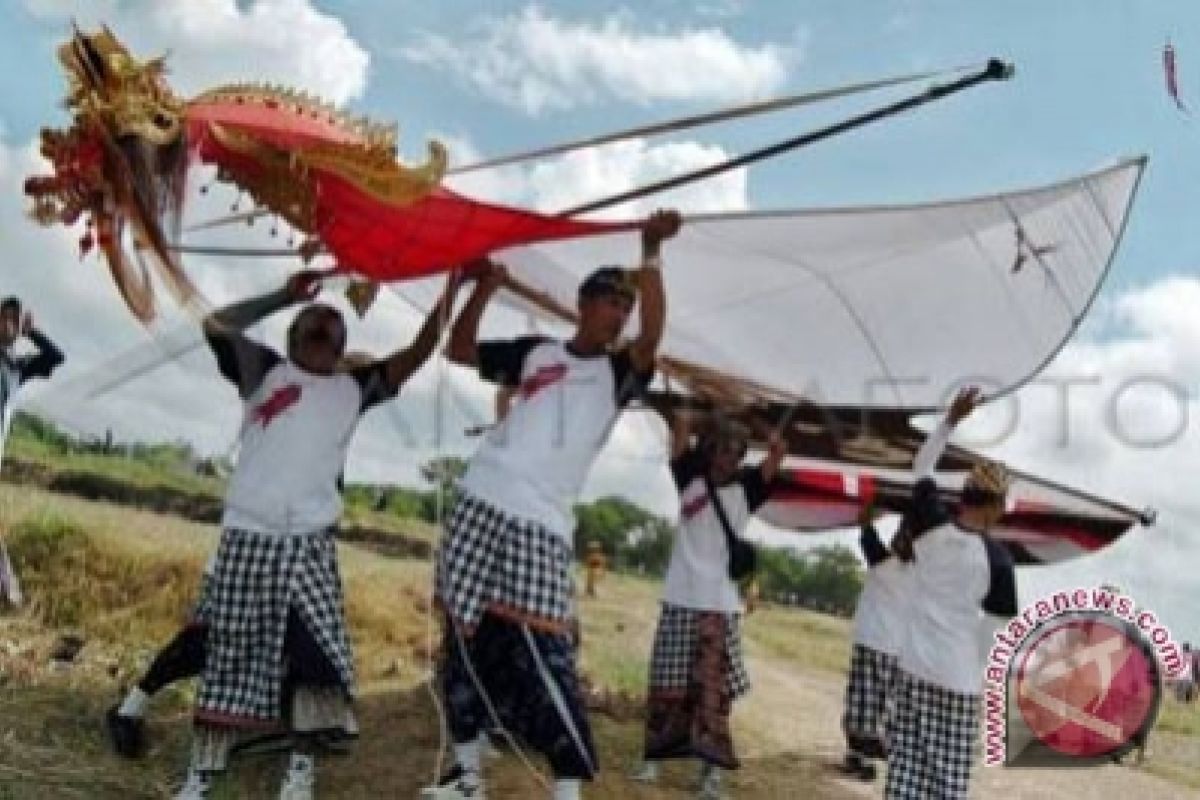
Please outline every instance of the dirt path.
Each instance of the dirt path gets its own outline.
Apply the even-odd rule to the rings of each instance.
[[[883,797],[883,772],[873,785],[845,779],[828,768],[842,756],[844,746],[839,727],[842,708],[843,678],[829,673],[793,671],[778,662],[751,654],[748,665],[754,685],[752,693],[736,712],[736,722],[747,762],[770,761],[786,756],[815,764],[821,777],[823,796],[846,798]],[[1043,798],[1081,797],[1096,800],[1103,798],[1137,798],[1141,800],[1195,800],[1197,793],[1133,767],[1111,765],[1083,770],[1061,769],[1012,770],[977,767],[973,774],[972,797],[981,800],[1039,800]],[[1156,744],[1151,738],[1151,759]]]

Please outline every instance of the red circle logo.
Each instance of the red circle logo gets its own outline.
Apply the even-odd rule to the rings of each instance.
[[[1157,662],[1142,638],[1122,621],[1103,615],[1086,615],[1056,620],[1027,648],[1015,680],[1018,707],[1031,732],[1044,744],[1057,752],[1074,757],[1109,756],[1119,751],[1149,726],[1158,704],[1160,688]]]

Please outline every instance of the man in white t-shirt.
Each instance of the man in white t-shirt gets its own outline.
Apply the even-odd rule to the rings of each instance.
[[[23,313],[20,299],[10,296],[0,302],[0,459],[14,413],[17,391],[31,378],[49,378],[52,373],[64,360],[63,354],[34,324],[31,313]],[[12,564],[0,533],[0,609],[6,604],[18,606],[22,604],[23,598],[15,568]],[[14,351],[15,344],[24,335],[36,348],[35,354],[17,356]]]
[[[941,503],[932,474],[955,426],[975,409],[982,397],[977,389],[966,389],[955,398],[948,413],[917,454],[914,464],[917,479],[912,505],[892,549],[908,565],[907,624],[900,645],[895,707],[888,727],[888,770],[885,795],[890,800],[966,800],[968,792],[974,745],[979,733],[980,703],[984,659],[980,634],[984,612],[1007,617],[1017,613],[1015,570],[1010,554],[986,533],[1004,515],[1009,478],[1003,465],[989,461],[976,465],[965,481],[957,514],[952,517]]]
[[[867,781],[875,780],[877,770],[870,760],[886,758],[885,734],[900,646],[907,624],[907,590],[910,579],[908,567],[883,544],[872,521],[873,511],[867,508],[861,518],[860,547],[868,567],[864,585],[857,602],[852,631],[852,655],[845,697],[842,725],[848,749],[843,764],[843,771]]]
[[[389,357],[345,372],[337,368],[345,350],[346,328],[337,309],[313,302],[297,313],[288,330],[286,358],[244,336],[244,329],[280,309],[316,297],[321,272],[300,272],[275,293],[231,306],[207,317],[203,327],[221,374],[237,387],[244,409],[237,464],[227,489],[221,537],[196,618],[204,628],[202,681],[196,701],[191,767],[177,800],[207,798],[215,775],[226,768],[230,750],[239,732],[276,728],[284,717],[285,684],[291,701],[287,719],[296,742],[279,800],[307,800],[313,796],[315,777],[312,750],[317,737],[358,735],[353,713],[354,673],[333,536],[341,511],[340,479],[350,441],[362,413],[391,398],[432,353],[439,339],[439,323],[453,297],[451,285],[410,345]]]
[[[723,417],[711,418],[697,445],[692,443],[686,416],[677,412],[671,421],[671,470],[680,499],[680,520],[665,579],[662,603],[649,670],[643,765],[634,779],[650,783],[657,778],[659,761],[691,757],[702,762],[698,798],[713,800],[720,797],[721,771],[739,768],[729,723],[733,703],[745,695],[750,687],[743,659],[740,630],[742,607],[738,586],[731,576],[731,538],[741,538],[752,515],[768,500],[770,486],[787,451],[781,436],[772,437],[766,457],[756,466],[741,466],[747,450],[748,431]]]
[[[581,782],[596,775],[597,762],[577,673],[571,628],[574,616],[573,555],[574,507],[589,470],[623,408],[651,380],[666,314],[659,255],[661,243],[679,230],[680,218],[675,212],[657,212],[642,227],[642,267],[634,272],[607,266],[592,273],[579,287],[577,330],[568,342],[528,336],[510,341],[478,341],[478,327],[486,305],[506,279],[502,269],[493,265],[481,275],[476,289],[454,324],[447,353],[452,360],[477,369],[483,378],[516,389],[509,412],[486,435],[460,483],[460,494],[448,521],[437,557],[437,596],[447,615],[446,657],[440,673],[456,764],[437,786],[426,789],[423,797],[444,800],[483,797],[479,738],[490,719],[548,758],[554,775],[556,800],[578,798]],[[636,299],[640,307],[639,335],[627,346],[615,349]]]

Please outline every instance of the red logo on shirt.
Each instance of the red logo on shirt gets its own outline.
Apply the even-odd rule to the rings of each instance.
[[[537,393],[560,381],[566,376],[568,369],[567,364],[560,363],[541,367],[521,384],[520,391],[521,398],[527,400]]]
[[[260,423],[264,429],[268,427],[274,419],[298,402],[302,393],[301,387],[297,384],[289,384],[274,391],[268,399],[254,408],[252,419],[255,423]]]
[[[694,499],[683,504],[681,508],[681,514],[686,519],[691,519],[695,516],[707,506],[709,501],[707,493],[699,495]]]

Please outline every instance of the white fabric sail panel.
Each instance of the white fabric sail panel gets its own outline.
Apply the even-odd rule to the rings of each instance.
[[[1033,376],[1067,341],[1103,282],[1122,233],[1145,161],[1141,157],[1074,179],[1036,189],[963,200],[922,205],[693,216],[665,251],[670,318],[663,352],[827,404],[921,409],[942,407],[959,381],[973,380],[989,387],[989,394],[1009,390]],[[639,250],[638,233],[626,232],[508,250],[497,255],[522,279],[573,307],[577,282],[598,264],[634,264]]]

